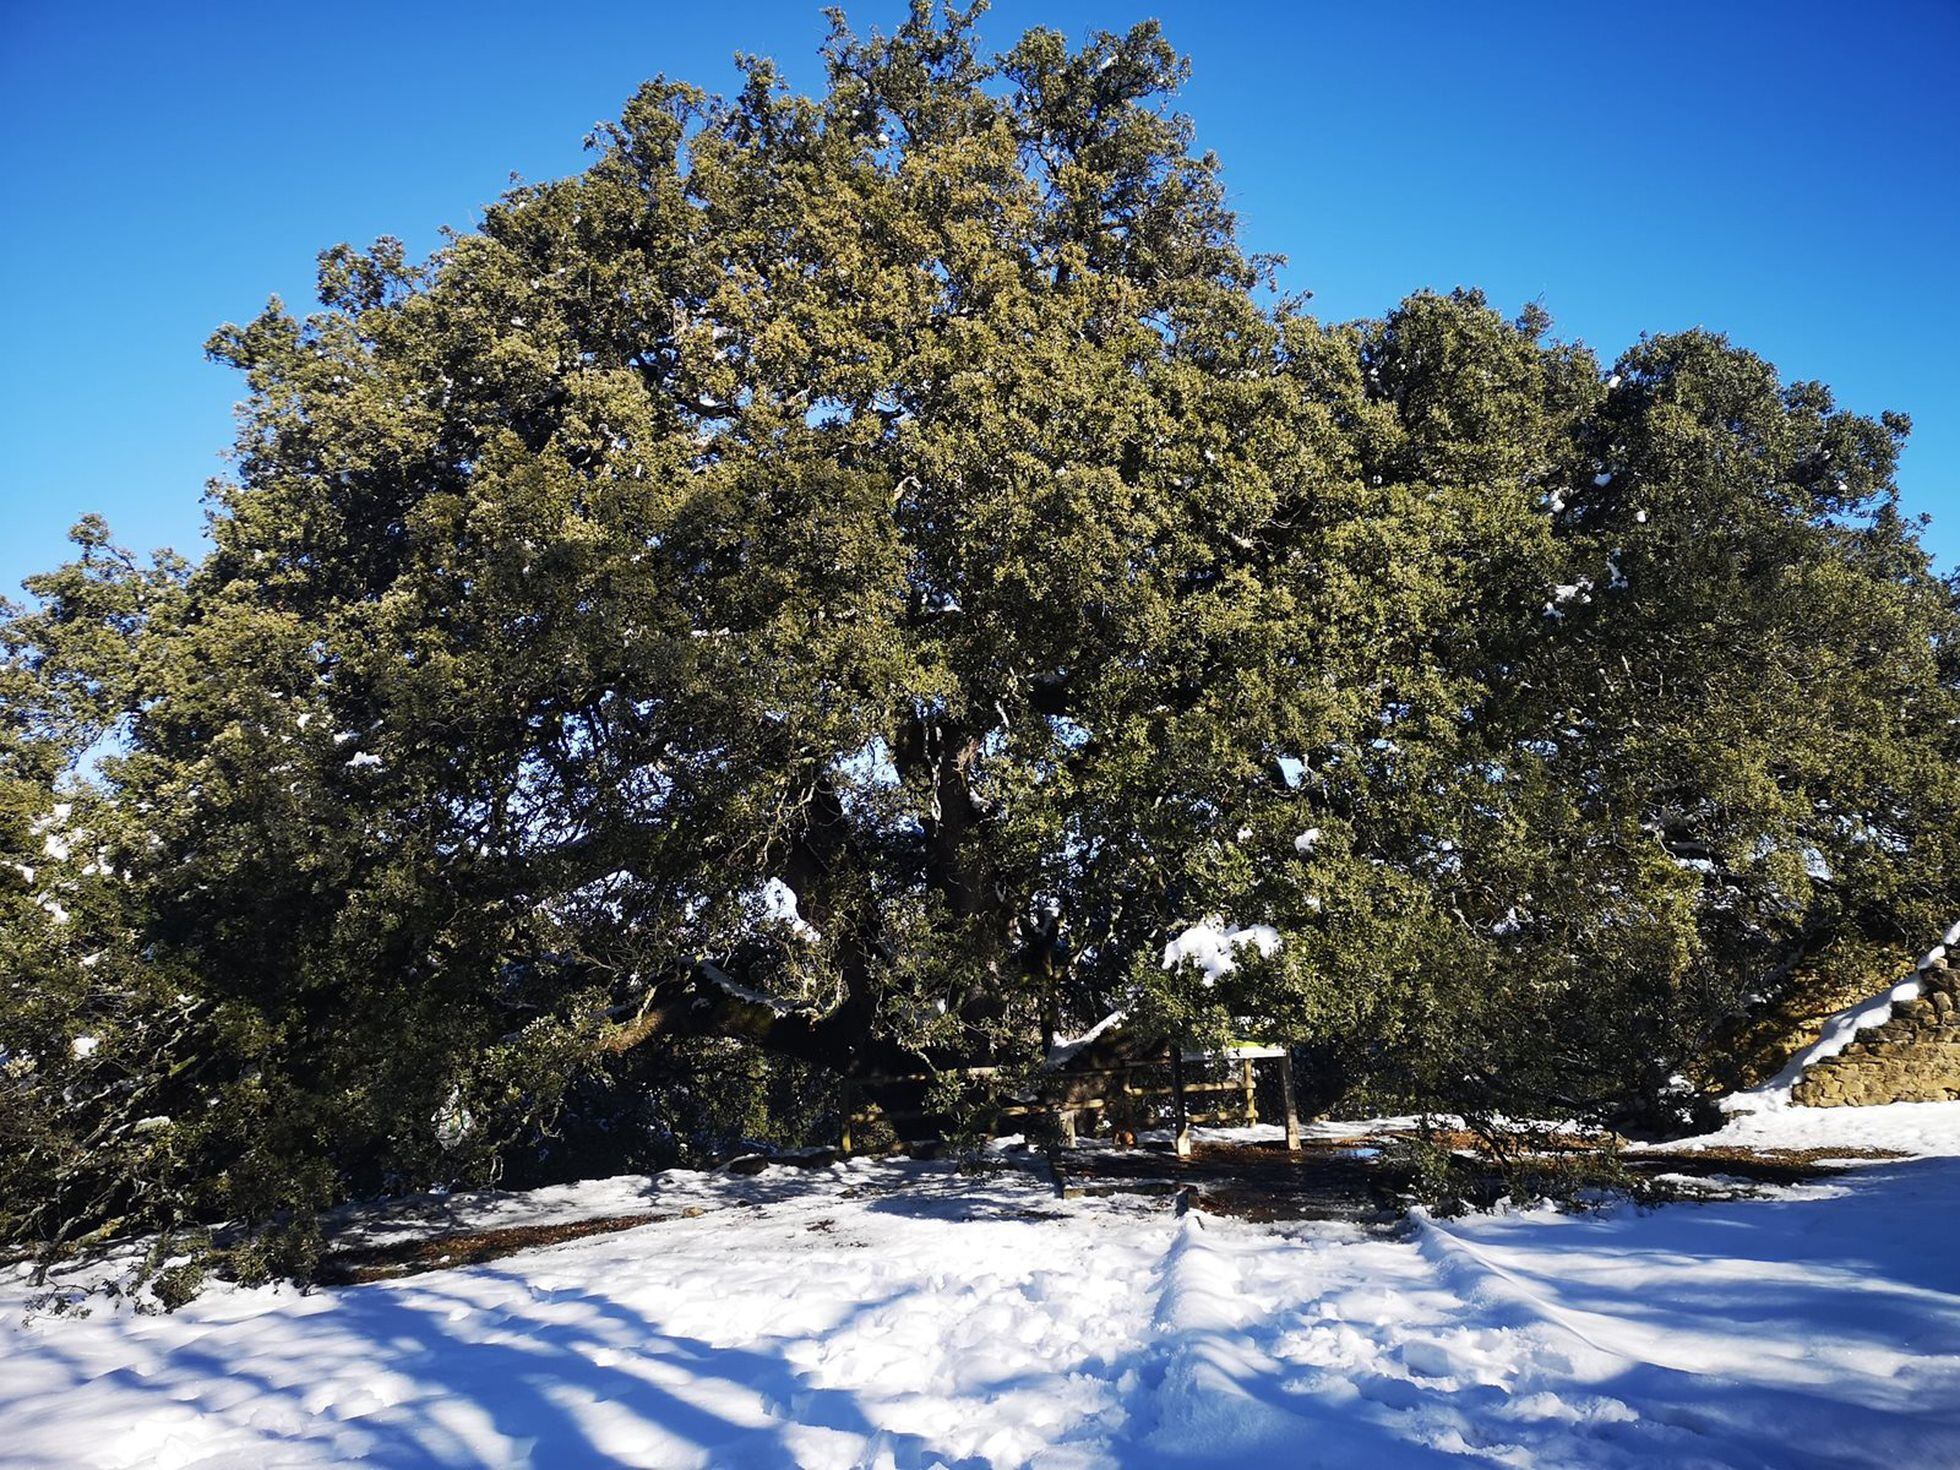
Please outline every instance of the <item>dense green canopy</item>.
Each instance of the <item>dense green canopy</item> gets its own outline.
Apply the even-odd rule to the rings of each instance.
[[[1534,310],[1507,321],[1474,292],[1414,295],[1379,322],[1318,323],[1239,248],[1217,167],[1168,104],[1185,67],[1151,23],[1073,49],[1048,30],[985,57],[968,18],[919,6],[893,37],[833,34],[824,96],[795,97],[762,60],[726,101],[665,80],[641,88],[575,178],[516,189],[421,265],[390,240],[321,257],[321,311],[300,320],[278,303],[210,344],[250,385],[232,480],[213,489],[210,554],[139,566],[85,522],[80,554],[0,626],[0,1229],[23,1238],[311,1206],[360,1190],[659,1154],[700,1124],[795,1131],[839,1074],[1021,1064],[1116,1008],[1143,1038],[1254,1030],[1313,1043],[1343,1085],[1409,1102],[1597,1116],[1652,1106],[1675,1075],[1724,1082],[1723,1028],[1820,969],[1859,976],[1945,925],[1960,894],[1960,594],[1933,575],[1891,481],[1905,420],[1863,418],[1706,331],[1644,339],[1606,370]],[[1167,943],[1203,924],[1274,927],[1224,974],[1162,964]]]

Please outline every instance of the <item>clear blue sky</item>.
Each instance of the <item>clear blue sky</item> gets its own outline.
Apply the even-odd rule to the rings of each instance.
[[[1789,377],[1824,378],[1852,408],[1906,410],[1918,425],[1900,477],[1908,509],[1935,517],[1930,541],[1948,567],[1960,554],[1960,91],[1960,5],[1951,0],[1736,0],[1657,3],[1201,3],[1197,0],[1001,0],[983,28],[998,43],[1039,22],[1079,35],[1156,14],[1196,67],[1185,105],[1223,160],[1250,246],[1291,256],[1288,278],[1330,319],[1377,314],[1414,288],[1480,284],[1508,311],[1534,299],[1608,359],[1641,333],[1705,324],[1763,353]],[[271,293],[309,305],[316,251],[389,232],[426,251],[443,223],[467,228],[514,171],[536,180],[579,168],[582,136],[655,71],[726,89],[735,49],[775,55],[799,84],[814,85],[824,23],[814,2],[374,4],[77,4],[70,0],[0,0],[0,590],[62,557],[64,529],[86,510],[104,511],[127,543],[197,548],[202,484],[219,470],[241,384],[199,354],[212,327],[254,313]],[[901,0],[851,6],[860,27],[895,23]]]

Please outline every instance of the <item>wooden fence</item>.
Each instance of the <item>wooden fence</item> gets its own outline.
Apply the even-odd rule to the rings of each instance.
[[[1258,1122],[1255,1065],[1264,1061],[1278,1065],[1286,1147],[1298,1152],[1301,1140],[1290,1050],[1282,1046],[1242,1045],[1215,1052],[1171,1048],[1159,1055],[1094,1066],[1059,1068],[1044,1076],[1034,1097],[1004,1099],[992,1109],[996,1127],[1017,1118],[1053,1117],[1066,1144],[1073,1144],[1085,1120],[1111,1114],[1125,1118],[1145,1112],[1153,1101],[1167,1101],[1176,1153],[1189,1155],[1194,1125],[1252,1126]],[[869,1128],[882,1123],[905,1145],[939,1140],[943,1118],[926,1101],[927,1089],[947,1074],[920,1073],[856,1078],[846,1084],[841,1106],[843,1152],[853,1153]],[[999,1075],[998,1067],[961,1068],[954,1076],[976,1079]]]

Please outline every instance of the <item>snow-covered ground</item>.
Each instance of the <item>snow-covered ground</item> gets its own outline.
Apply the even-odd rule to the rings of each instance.
[[[668,1219],[472,1267],[334,1291],[218,1288],[170,1317],[99,1308],[85,1319],[28,1312],[25,1280],[0,1280],[0,1463],[8,1466],[581,1465],[880,1467],[1327,1466],[1960,1466],[1960,1104],[1922,1104],[1916,1114],[1861,1121],[1934,1156],[1876,1163],[1765,1199],[1574,1216],[1538,1211],[1412,1224],[1393,1234],[1329,1225],[1263,1226],[1171,1213],[1160,1198],[1057,1200],[1032,1173],[963,1177],[945,1165],[867,1161],[739,1178],[678,1173],[519,1195],[430,1202],[417,1229],[448,1221],[506,1224],[652,1210]],[[1758,1145],[1815,1133],[1822,1113],[1790,1109],[1743,1118]]]
[[[1718,1131],[1696,1138],[1650,1146],[1675,1152],[1724,1147],[1795,1150],[1887,1151],[1930,1157],[1960,1156],[1960,1103],[1896,1103],[1859,1107],[1800,1107],[1773,1099],[1745,1108],[1736,1108]]]

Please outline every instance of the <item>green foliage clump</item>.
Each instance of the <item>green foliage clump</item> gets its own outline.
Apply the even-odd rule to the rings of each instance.
[[[1626,1200],[1647,1207],[1679,1199],[1679,1190],[1664,1179],[1628,1168],[1619,1140],[1607,1133],[1570,1134],[1536,1125],[1489,1119],[1470,1119],[1469,1137],[1426,1118],[1421,1128],[1388,1141],[1384,1173],[1402,1200],[1446,1219],[1506,1203],[1522,1208],[1547,1203],[1569,1211],[1594,1210]]]

